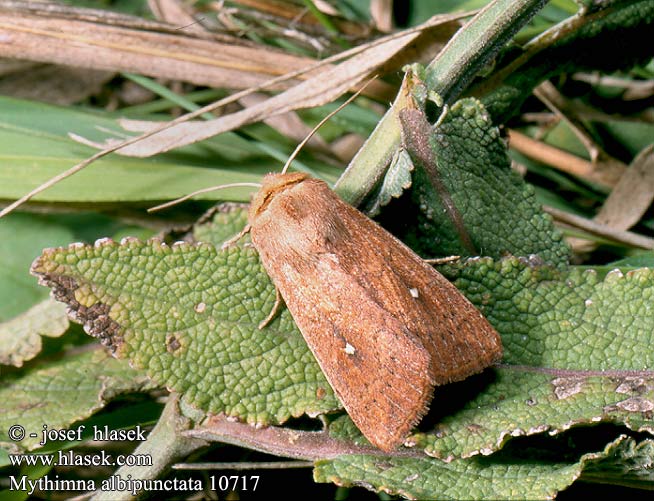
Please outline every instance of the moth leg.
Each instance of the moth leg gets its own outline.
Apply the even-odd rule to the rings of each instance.
[[[238,234],[231,238],[225,241],[221,246],[221,250],[224,250],[234,245],[234,244],[248,233],[249,233],[251,228],[250,224],[247,224]]]
[[[275,299],[275,303],[267,316],[258,326],[259,330],[261,330],[267,326],[277,315],[281,309],[283,303],[283,299],[278,289],[275,288],[276,297]]]
[[[442,106],[442,110],[441,113],[433,127],[436,128],[441,125],[442,121],[444,120],[447,115],[449,111],[449,107],[446,103]]]
[[[429,264],[436,265],[444,264],[462,259],[461,258],[460,256],[448,256],[447,257],[428,259],[423,260]]]

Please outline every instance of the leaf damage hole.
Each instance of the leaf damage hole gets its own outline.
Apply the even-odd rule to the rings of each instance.
[[[616,393],[642,395],[650,391],[651,391],[651,383],[647,379],[640,377],[625,377],[625,378],[616,378],[617,387],[615,388]]]
[[[182,348],[182,344],[180,340],[176,334],[169,334],[166,338],[166,348],[169,353],[174,354]]]
[[[654,414],[654,402],[645,398],[634,396],[611,405],[604,407],[604,413],[613,413],[619,410],[629,412],[642,414],[645,419],[651,419]]]
[[[583,388],[584,378],[576,378],[564,377],[553,379],[552,384],[554,393],[559,401],[575,395],[581,392]]]

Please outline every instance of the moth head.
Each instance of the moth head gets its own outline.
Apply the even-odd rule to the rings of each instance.
[[[307,173],[293,172],[295,173],[270,173],[263,177],[262,186],[252,199],[248,215],[248,219],[251,225],[257,216],[264,212],[274,197],[278,194],[302,182],[310,177]]]

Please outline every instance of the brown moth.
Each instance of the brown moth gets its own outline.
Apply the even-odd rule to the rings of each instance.
[[[396,238],[338,197],[326,184],[303,173],[273,174],[265,176],[262,187],[254,197],[248,216],[252,241],[263,263],[325,375],[354,422],[371,443],[386,451],[396,448],[427,411],[435,386],[463,379],[500,360],[502,351],[499,335],[474,306],[445,278]]]

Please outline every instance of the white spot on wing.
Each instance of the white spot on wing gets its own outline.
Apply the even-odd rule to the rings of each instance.
[[[345,353],[349,355],[353,355],[356,351],[356,350],[350,343],[346,343],[346,345],[344,349]]]
[[[411,288],[409,289],[410,295],[414,298],[418,298],[419,296],[419,292],[417,288]]]

